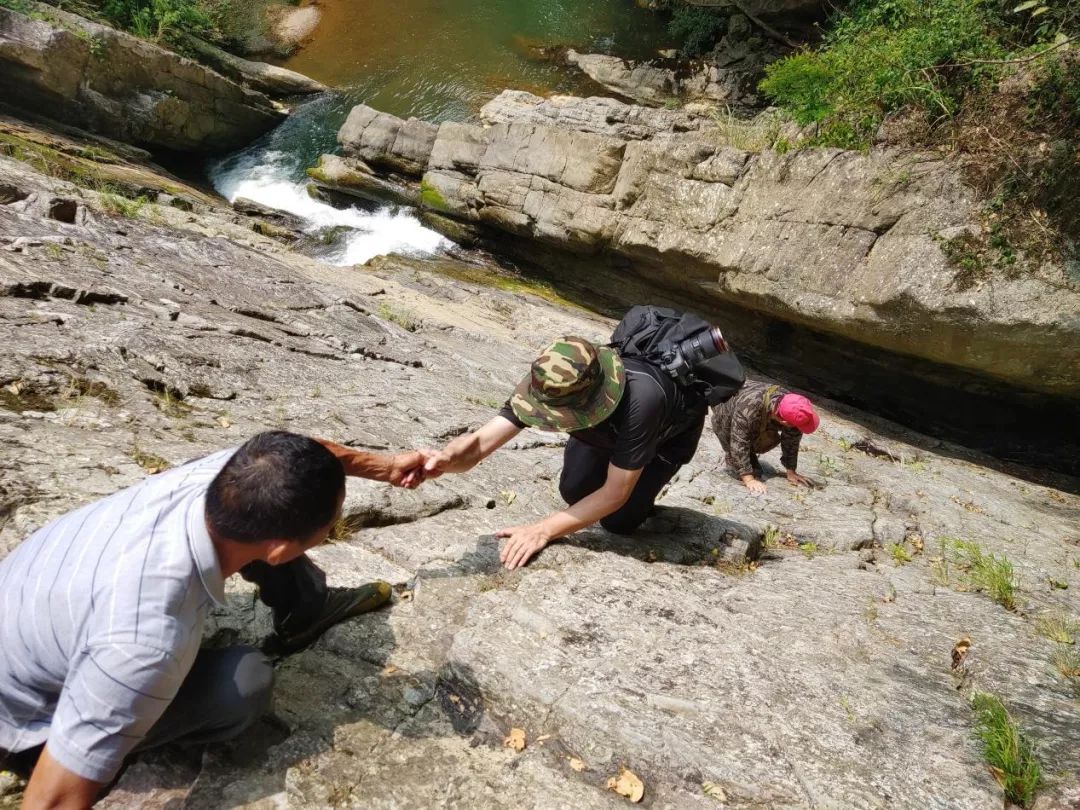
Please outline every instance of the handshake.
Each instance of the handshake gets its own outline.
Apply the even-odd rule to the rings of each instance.
[[[436,478],[446,472],[453,472],[450,456],[442,450],[422,449],[399,453],[390,457],[387,473],[385,480],[394,486],[412,489],[419,487],[425,480]]]

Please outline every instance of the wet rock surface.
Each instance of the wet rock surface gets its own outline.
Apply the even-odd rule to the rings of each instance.
[[[768,496],[757,500],[721,471],[719,444],[711,434],[661,498],[657,514],[631,539],[591,529],[552,545],[523,570],[501,570],[494,531],[541,516],[557,506],[562,437],[530,430],[466,476],[447,476],[410,493],[365,481],[349,482],[346,537],[313,553],[335,586],[387,578],[398,590],[392,607],[340,625],[307,650],[277,662],[276,713],[233,744],[200,751],[169,750],[139,758],[101,807],[615,808],[626,803],[604,786],[624,766],[645,780],[645,806],[656,808],[844,807],[1001,808],[1002,792],[980,755],[967,698],[974,688],[998,693],[1037,746],[1049,780],[1042,799],[1052,808],[1080,800],[1080,707],[1076,684],[1051,663],[1066,646],[1039,635],[1037,621],[1050,613],[1080,616],[1080,499],[1058,487],[1031,484],[992,470],[978,456],[825,402],[821,429],[804,442],[799,468],[821,488],[792,489],[767,455]],[[185,211],[168,206],[124,218],[101,208],[99,196],[1,157],[0,257],[0,555],[50,518],[159,469],[241,441],[260,429],[285,428],[377,450],[441,444],[491,417],[540,346],[559,333],[605,338],[612,322],[537,295],[455,280],[461,260],[384,258],[356,268],[332,268],[289,250],[222,204]],[[948,538],[969,540],[1012,561],[1019,579],[1018,606],[1012,612],[971,587]],[[269,618],[246,583],[233,578],[228,608],[214,617],[207,633],[215,643],[262,638]],[[569,185],[612,184],[618,162],[594,152],[561,178]],[[50,199],[72,200],[75,221],[47,216]],[[520,754],[502,744],[512,727],[524,729],[528,746]],[[952,646],[966,635],[972,644],[960,668],[952,668]],[[715,173],[746,171],[718,160]]]

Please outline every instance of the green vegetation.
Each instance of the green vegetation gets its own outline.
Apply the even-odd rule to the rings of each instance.
[[[149,201],[143,196],[139,196],[133,199],[116,193],[112,191],[102,191],[99,201],[103,210],[111,215],[132,218],[137,218],[144,205]]]
[[[1074,644],[1076,638],[1080,633],[1080,621],[1073,620],[1063,611],[1058,610],[1041,615],[1036,620],[1035,626],[1038,633],[1056,643],[1070,645]]]
[[[999,77],[1007,60],[1033,54],[1065,41],[1076,21],[1064,0],[1016,4],[1000,0],[855,0],[847,11],[836,16],[819,49],[799,52],[770,65],[760,88],[802,124],[819,124],[819,142],[846,147],[867,146],[883,118],[904,109],[917,110],[940,122],[956,114],[966,94]]]
[[[1003,787],[1008,800],[1023,807],[1030,807],[1036,792],[1042,782],[1042,772],[1032,743],[1020,730],[998,697],[987,693],[977,692],[972,695],[971,704],[976,714],[976,736],[982,743],[984,758],[995,777]]]
[[[912,555],[906,550],[902,544],[893,543],[887,546],[887,550],[892,558],[895,565],[899,566],[912,561]]]
[[[691,57],[700,56],[709,51],[725,32],[727,25],[727,12],[718,9],[695,6],[679,6],[674,9],[667,27],[669,34],[681,42],[680,50],[686,55]]]
[[[973,590],[983,592],[1008,610],[1016,610],[1018,582],[1012,564],[1005,555],[998,556],[984,551],[976,542],[952,538],[941,538],[942,557],[935,564],[933,570],[935,582],[962,590]],[[950,556],[957,575],[954,581],[950,581],[949,570]]]
[[[169,469],[171,465],[167,460],[160,456],[143,450],[136,439],[127,454],[132,460],[150,474],[154,474]]]
[[[422,321],[415,317],[410,311],[397,309],[385,302],[380,303],[376,314],[384,320],[395,323],[410,332],[416,332],[422,327]]]
[[[446,210],[448,207],[446,201],[436,187],[429,182],[426,178],[422,178],[420,185],[420,194],[421,202],[424,207],[431,208],[437,210]]]

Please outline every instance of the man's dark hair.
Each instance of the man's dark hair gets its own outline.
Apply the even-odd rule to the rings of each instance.
[[[321,444],[307,437],[283,431],[271,431],[258,434],[241,446],[212,481],[206,495],[206,516],[214,531],[225,538],[242,542],[255,542],[275,538],[303,540],[328,523],[334,517],[345,480],[343,468],[337,458]]]

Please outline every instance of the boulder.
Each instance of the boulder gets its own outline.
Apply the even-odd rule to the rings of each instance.
[[[121,141],[182,152],[213,153],[240,148],[274,126],[286,115],[264,95],[243,87],[201,65],[147,41],[50,6],[41,5],[32,17],[0,6],[0,98],[35,112],[47,111],[50,116]]]
[[[281,98],[299,95],[307,95],[324,92],[328,89],[325,85],[295,71],[266,63],[241,58],[196,37],[190,36],[184,38],[184,43],[206,63],[223,74],[256,90],[275,98]]]
[[[572,49],[567,52],[566,63],[577,67],[599,84],[623,97],[651,106],[658,106],[678,96],[678,83],[673,70],[654,66],[648,63],[636,63],[613,56],[601,54],[580,54]]]

